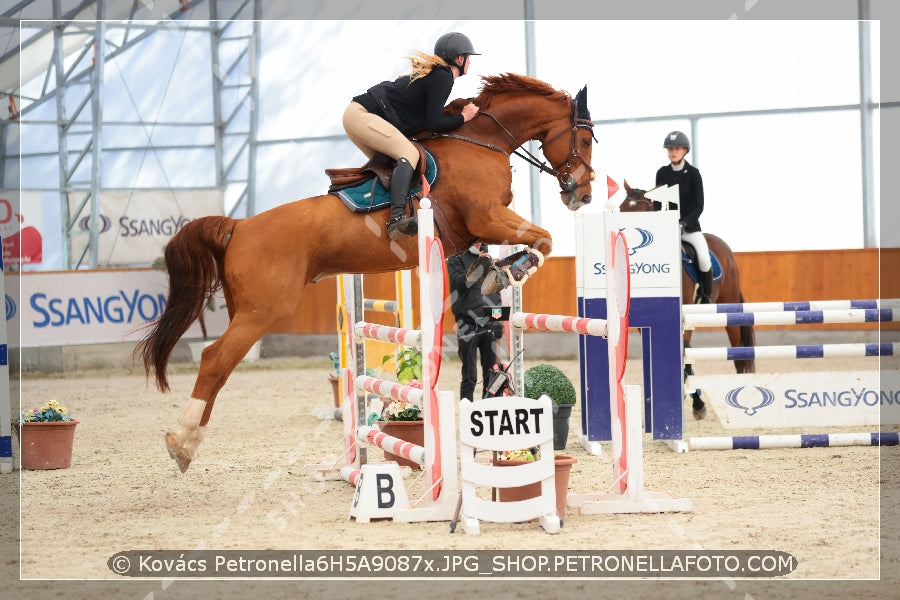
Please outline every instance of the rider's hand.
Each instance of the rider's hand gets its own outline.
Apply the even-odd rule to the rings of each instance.
[[[466,123],[476,116],[479,111],[479,107],[473,103],[468,103],[462,110],[462,114]]]

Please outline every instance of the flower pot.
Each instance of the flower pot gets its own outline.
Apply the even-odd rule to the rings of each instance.
[[[565,518],[568,484],[571,466],[577,462],[577,458],[567,455],[556,455],[554,459],[555,472],[554,476],[556,496],[556,511],[561,523]],[[498,488],[498,499],[502,502],[507,502],[525,500],[539,496],[541,492],[541,481],[524,486],[507,488]],[[495,460],[495,466],[512,466],[526,464],[530,461],[512,460]]]
[[[553,446],[555,451],[565,450],[567,445],[567,441],[569,429],[569,421],[573,405],[565,404],[553,404],[553,425],[554,437]]]
[[[417,420],[415,421],[378,421],[379,430],[388,435],[419,446],[424,446],[424,420]],[[395,461],[402,466],[407,466],[414,470],[422,469],[423,467],[417,463],[392,453],[385,450],[384,453],[386,461]]]
[[[37,470],[50,469],[65,469],[71,466],[72,451],[76,425],[80,421],[63,421],[61,422],[25,422],[13,424],[21,445],[20,462],[23,469]]]
[[[329,374],[328,379],[332,387],[334,407],[339,409],[341,406],[341,396],[339,382],[340,384],[340,378]]]

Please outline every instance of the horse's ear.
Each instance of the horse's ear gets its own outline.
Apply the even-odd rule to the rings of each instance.
[[[589,110],[587,106],[587,89],[586,85],[576,94],[575,100],[578,110],[578,117],[589,121],[591,120]]]
[[[623,180],[624,187],[627,193],[629,193],[633,190],[632,189],[627,182],[627,180]]]

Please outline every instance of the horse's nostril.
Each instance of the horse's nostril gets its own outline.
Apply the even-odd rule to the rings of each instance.
[[[582,197],[582,201],[584,204],[588,204],[591,203],[592,199],[592,196],[590,195],[585,195]]]

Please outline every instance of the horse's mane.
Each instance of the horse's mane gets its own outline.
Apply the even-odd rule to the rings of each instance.
[[[540,80],[527,76],[509,73],[493,76],[482,76],[482,85],[476,98],[460,98],[454,100],[445,107],[447,113],[459,113],[467,103],[473,102],[481,108],[488,108],[493,98],[499,95],[520,93],[546,96],[551,100],[563,100],[567,101],[571,98],[566,92],[558,90]]]

